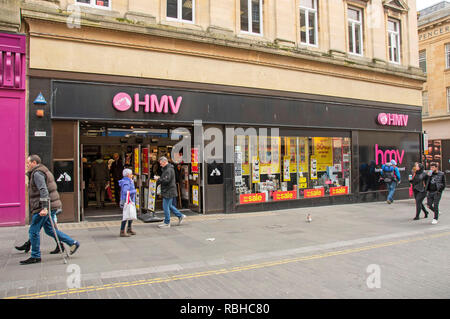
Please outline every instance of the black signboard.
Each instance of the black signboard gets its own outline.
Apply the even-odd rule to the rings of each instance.
[[[208,169],[207,168],[208,180],[208,185],[212,185],[223,184],[224,179],[223,178],[224,171],[223,168],[223,164],[214,162],[207,165]]]
[[[54,175],[57,186],[58,193],[69,193],[74,192],[74,164],[73,160],[71,161],[54,161]]]

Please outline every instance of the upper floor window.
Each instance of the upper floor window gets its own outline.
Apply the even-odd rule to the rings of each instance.
[[[262,10],[263,0],[240,0],[240,13],[241,31],[247,33],[262,34]]]
[[[349,52],[353,54],[362,55],[363,53],[363,14],[362,10],[350,7],[349,7],[347,12],[348,20],[348,30],[349,48]]]
[[[427,67],[426,54],[426,50],[423,50],[419,52],[419,66],[426,75],[427,72]]]
[[[389,57],[389,61],[395,63],[400,63],[400,24],[398,20],[390,19],[388,21],[388,29]]]
[[[448,87],[446,88],[447,108],[447,113],[450,113],[450,87]]]
[[[446,67],[447,69],[450,68],[450,44],[446,44],[445,47],[446,63]]]
[[[194,14],[195,0],[167,0],[167,18],[174,19],[178,21],[187,22],[194,22],[193,18]]]
[[[317,13],[317,0],[300,0],[300,31],[301,43],[309,45],[317,45]]]
[[[76,3],[84,4],[89,5],[94,7],[107,8],[111,8],[111,0],[76,0]]]

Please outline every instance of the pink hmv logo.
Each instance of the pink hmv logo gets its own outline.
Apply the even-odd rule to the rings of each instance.
[[[123,112],[129,110],[132,106],[134,101],[134,112],[138,112],[142,105],[145,113],[151,112],[162,113],[168,113],[170,108],[171,113],[176,114],[178,113],[182,101],[182,97],[180,95],[175,102],[172,96],[163,95],[160,99],[154,94],[150,95],[146,93],[143,101],[140,100],[140,96],[137,92],[134,96],[133,100],[128,93],[120,92],[115,95],[113,99],[113,105],[116,110]]]
[[[377,119],[378,124],[385,126],[397,126],[406,127],[408,122],[408,115],[391,113],[379,113]]]
[[[375,144],[375,149],[376,165],[380,164],[379,163],[379,159],[381,159],[381,164],[384,164],[389,162],[393,159],[399,164],[397,165],[402,164],[404,156],[405,151],[403,149],[400,154],[399,150],[393,149],[390,150],[388,149],[384,151],[380,149],[379,150],[378,144]]]

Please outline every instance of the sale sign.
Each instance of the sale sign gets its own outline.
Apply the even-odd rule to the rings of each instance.
[[[265,193],[253,193],[251,194],[241,194],[240,197],[240,204],[248,204],[264,202],[266,201],[266,197]]]
[[[331,196],[340,195],[348,194],[348,186],[344,186],[340,187],[331,187],[330,190],[330,194]]]
[[[273,195],[273,200],[276,201],[288,200],[292,200],[297,198],[297,192],[295,191],[287,191],[283,192],[274,192]]]
[[[191,172],[194,173],[198,173],[199,171],[198,154],[198,150],[197,148],[193,148],[191,151]]]
[[[308,189],[304,190],[304,198],[308,198],[323,197],[324,195],[324,188],[320,188],[316,189]]]
[[[142,161],[142,174],[146,174],[147,176],[149,173],[149,167],[148,163],[149,157],[149,149],[147,148],[143,148],[142,151],[143,160]]]

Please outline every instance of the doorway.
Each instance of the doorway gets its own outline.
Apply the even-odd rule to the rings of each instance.
[[[174,167],[176,175],[178,194],[176,206],[182,213],[202,213],[201,190],[201,177],[199,163],[192,165],[183,161],[183,153],[192,151],[182,149],[172,157],[172,148],[179,142],[174,132],[175,127],[161,125],[157,127],[135,124],[93,123],[95,122],[80,122],[80,153],[81,157],[80,182],[81,214],[82,220],[95,221],[120,220],[122,216],[122,210],[120,206],[120,190],[117,182],[122,178],[122,172],[125,167],[133,171],[135,186],[138,192],[136,202],[138,217],[153,216],[151,220],[147,218],[140,218],[145,221],[161,221],[164,215],[162,209],[162,198],[157,194],[152,202],[152,182],[155,175],[160,176],[161,172],[158,161],[161,156],[166,156]],[[192,131],[192,127],[185,127],[185,132]]]

